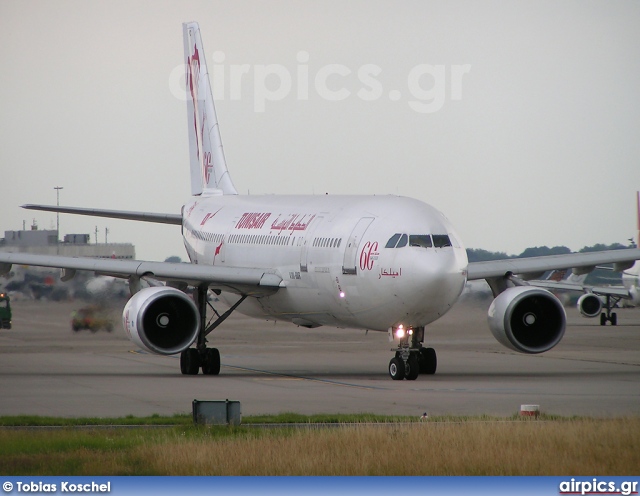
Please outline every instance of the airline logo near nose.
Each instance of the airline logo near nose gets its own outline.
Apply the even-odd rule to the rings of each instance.
[[[362,250],[360,254],[360,268],[363,272],[364,270],[370,271],[373,269],[375,261],[377,260],[379,256],[378,247],[379,245],[377,241],[373,242],[367,241],[364,245]]]

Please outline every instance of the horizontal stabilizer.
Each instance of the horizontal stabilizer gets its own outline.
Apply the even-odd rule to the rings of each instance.
[[[93,209],[76,207],[65,207],[61,206],[26,204],[21,207],[26,209],[64,213],[82,215],[113,218],[158,223],[180,225],[182,224],[182,216],[178,214],[164,214],[148,212],[141,212],[114,210]]]

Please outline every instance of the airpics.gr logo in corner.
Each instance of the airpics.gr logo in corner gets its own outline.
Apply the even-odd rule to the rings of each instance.
[[[8,494],[14,490],[19,493],[54,493],[58,492],[65,493],[111,493],[111,482],[101,483],[92,482],[88,483],[71,483],[65,480],[59,484],[55,483],[32,482],[34,481],[27,482],[17,481],[15,484],[9,481],[3,482],[3,491]]]

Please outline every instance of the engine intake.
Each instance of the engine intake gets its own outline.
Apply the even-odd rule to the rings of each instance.
[[[580,312],[583,316],[591,318],[596,317],[601,314],[602,308],[602,300],[597,296],[591,293],[582,295],[578,300],[577,305]]]
[[[199,315],[195,304],[192,299],[182,292],[174,288],[168,287],[153,287],[143,289],[136,293],[125,306],[123,313],[123,324],[129,338],[140,347],[156,354],[169,355],[178,353],[188,348],[197,338],[199,330]]]
[[[560,342],[564,334],[566,325],[566,313],[560,301],[547,290],[530,286],[520,286],[507,289],[496,297],[489,308],[488,317],[489,325],[492,333],[499,342],[506,347],[519,352],[533,354],[548,351]]]

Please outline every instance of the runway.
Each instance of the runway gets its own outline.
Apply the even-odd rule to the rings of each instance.
[[[219,347],[223,361],[221,376],[181,376],[177,357],[157,356],[135,350],[120,327],[118,309],[114,310],[115,332],[71,332],[69,314],[84,304],[26,301],[14,301],[13,329],[0,331],[0,415],[32,414],[70,417],[85,416],[112,417],[191,412],[192,400],[240,400],[243,415],[295,412],[304,414],[321,413],[369,413],[407,415],[440,414],[508,416],[518,411],[521,404],[539,404],[544,413],[566,415],[618,416],[640,414],[640,309],[618,309],[618,327],[601,327],[598,319],[583,319],[575,309],[568,309],[568,327],[563,341],[552,351],[539,355],[522,355],[505,349],[491,336],[485,319],[489,302],[463,301],[439,321],[428,327],[428,344],[438,351],[438,374],[420,377],[415,381],[391,381],[386,368],[392,355],[386,333],[324,328],[310,330],[283,323],[276,324],[234,315],[210,337],[210,345]]]

